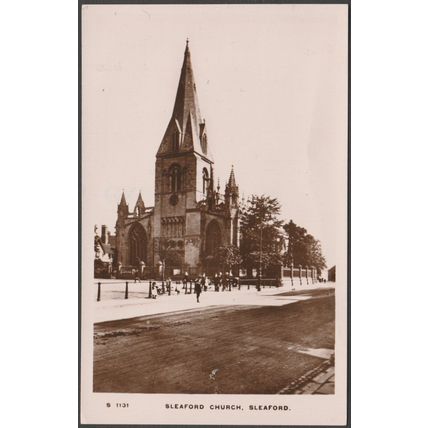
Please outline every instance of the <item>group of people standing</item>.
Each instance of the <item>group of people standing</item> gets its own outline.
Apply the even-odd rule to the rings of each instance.
[[[222,291],[228,290],[226,289],[231,289],[232,285],[234,287],[238,285],[239,281],[240,280],[236,277],[235,277],[228,272],[222,273],[221,272],[218,274],[216,273],[213,278],[212,281],[213,282],[215,291],[219,292],[221,288]]]
[[[216,273],[213,277],[208,278],[205,273],[192,279],[186,271],[181,282],[186,294],[188,289],[196,295],[197,302],[199,303],[201,294],[203,291],[207,291],[210,286],[213,286],[215,292],[230,290],[232,286],[238,286],[238,279],[227,272],[225,273]],[[159,294],[174,292],[176,295],[180,294],[180,288],[176,285],[180,283],[176,281],[175,290],[172,289],[173,283],[170,277],[165,280],[165,283],[162,287],[156,284],[156,282],[151,283],[151,297],[156,299]]]
[[[219,292],[220,290],[224,291],[228,289],[230,290],[232,286],[237,286],[239,280],[227,272],[222,274],[221,272],[216,274],[211,278],[209,278],[204,274],[195,278],[194,281],[194,288],[198,303],[202,291],[207,291],[209,286],[212,285],[214,286],[214,291]],[[187,285],[190,281],[187,272],[186,272],[183,279],[183,286],[187,289]]]
[[[199,303],[199,299],[202,291],[207,291],[208,281],[204,273],[203,275],[197,277],[193,280],[194,284],[194,291],[196,295],[197,301]],[[192,281],[189,277],[188,273],[186,271],[185,274],[183,278],[183,287],[186,291],[187,293],[187,287],[189,283],[190,285],[190,290],[192,285]]]

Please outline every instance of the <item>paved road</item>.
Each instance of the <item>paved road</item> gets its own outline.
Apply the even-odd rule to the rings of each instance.
[[[305,300],[296,299],[292,304],[276,306],[217,306],[106,322],[95,324],[94,392],[160,393],[211,393],[234,394],[277,394],[302,377],[309,383],[310,376],[303,377],[314,370],[314,378],[324,372],[315,369],[334,355],[334,289],[305,290]],[[303,388],[306,382],[299,382],[299,390],[290,388],[289,393],[323,393]],[[330,376],[332,388],[323,392],[331,394],[334,390],[334,377]]]

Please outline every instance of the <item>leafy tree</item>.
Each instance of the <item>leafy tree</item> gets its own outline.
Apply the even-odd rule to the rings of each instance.
[[[326,267],[325,259],[323,255],[320,242],[314,238],[311,234],[308,234],[306,229],[296,225],[291,219],[288,224],[284,225],[284,230],[288,239],[288,249],[284,256],[284,261],[286,265],[291,266],[292,262],[295,266],[310,267],[315,267],[319,272]]]
[[[224,270],[229,271],[235,267],[240,265],[242,262],[242,258],[239,249],[234,245],[226,245],[219,247],[217,251],[215,256],[220,266],[224,267]]]
[[[312,235],[308,234],[305,238],[306,252],[308,261],[307,266],[313,266],[317,269],[318,273],[321,273],[321,270],[326,268],[326,262],[324,257],[322,254],[322,250],[320,241],[315,239]]]
[[[176,266],[181,265],[182,259],[181,252],[182,254],[182,247],[179,243],[169,239],[165,238],[161,238],[159,242],[159,256],[161,261],[165,261],[165,264],[170,267],[171,266]]]
[[[281,207],[277,199],[264,195],[258,196],[252,194],[243,208],[241,218],[241,242],[240,247],[243,263],[248,267],[257,266],[263,269],[280,264],[281,260],[283,220],[279,219]]]

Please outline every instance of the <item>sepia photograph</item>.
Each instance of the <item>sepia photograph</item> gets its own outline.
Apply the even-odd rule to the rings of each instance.
[[[348,3],[340,4],[213,5],[91,4],[81,5],[82,183],[81,357],[81,420],[87,424],[150,424],[347,425],[348,297]]]

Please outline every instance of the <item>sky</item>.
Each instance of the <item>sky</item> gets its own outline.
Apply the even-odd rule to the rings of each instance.
[[[347,5],[84,5],[82,11],[82,173],[83,212],[89,222],[108,225],[112,233],[122,189],[132,211],[140,189],[146,206],[153,206],[155,155],[172,113],[186,41],[188,37],[201,113],[206,120],[209,146],[215,162],[215,173],[223,189],[233,164],[241,195],[264,194],[278,198],[282,208],[282,218],[287,222],[291,219],[321,241],[328,266],[332,266],[344,248],[342,244],[347,222],[346,194],[347,188]]]

